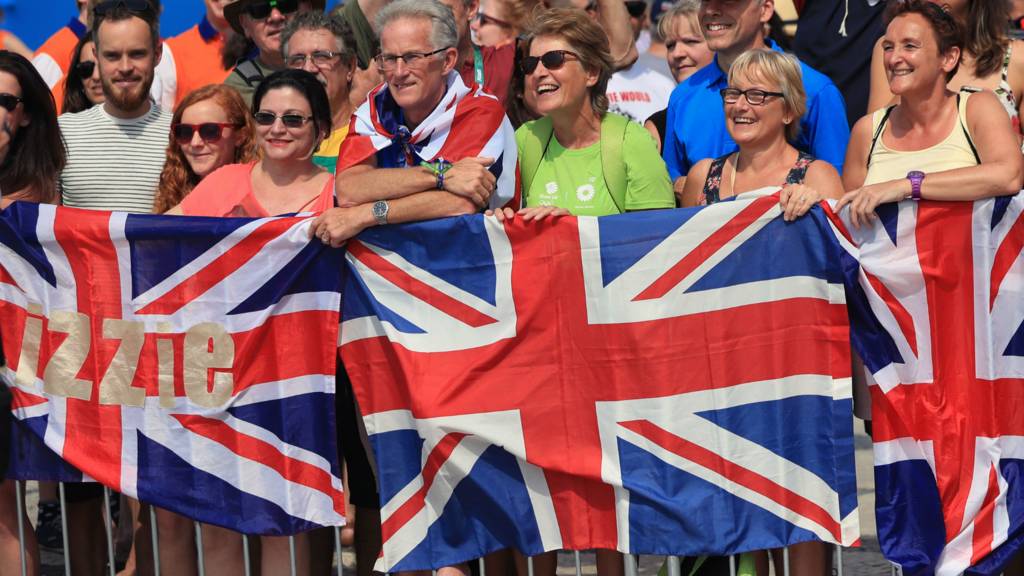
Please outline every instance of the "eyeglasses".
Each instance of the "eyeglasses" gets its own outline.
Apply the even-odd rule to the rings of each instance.
[[[567,57],[571,57],[571,59],[579,60],[579,56],[573,52],[565,50],[552,50],[540,56],[527,56],[522,59],[522,70],[524,74],[529,75],[535,71],[539,63],[543,63],[544,67],[549,70],[557,70],[564,66]]]
[[[381,53],[374,57],[379,69],[383,71],[391,71],[396,67],[399,60],[402,60],[407,67],[412,68],[419,68],[427,64],[427,58],[446,51],[452,47],[445,47],[431,52],[410,52],[400,55],[385,54]]]
[[[741,90],[734,88],[727,88],[720,91],[721,97],[725,103],[733,104],[739,101],[740,96],[744,96],[750,105],[762,105],[768,96],[777,97],[784,97],[784,94],[780,92],[773,92],[756,89]]]
[[[503,27],[509,28],[513,27],[511,23],[505,20],[504,20],[490,16],[479,10],[475,15],[474,19],[480,27],[481,26],[491,24]]]
[[[316,50],[309,54],[293,54],[287,57],[287,65],[291,68],[301,68],[305,66],[307,60],[311,60],[316,68],[326,68],[332,65],[335,59],[341,56],[340,52]]]
[[[647,4],[642,0],[629,0],[624,3],[627,11],[632,18],[639,18],[644,14],[647,8]]]
[[[287,113],[279,116],[275,113],[267,111],[260,111],[252,115],[257,125],[268,127],[272,126],[279,117],[283,125],[288,128],[300,128],[307,122],[314,118],[311,116],[305,116],[295,113]]]
[[[229,123],[214,123],[191,124],[180,123],[172,125],[171,130],[174,137],[177,143],[183,145],[191,142],[196,131],[202,140],[208,143],[214,143],[220,140],[223,135],[223,130],[227,128],[238,128],[240,125]]]
[[[253,20],[263,20],[267,18],[271,15],[273,9],[276,8],[282,14],[289,14],[297,11],[299,6],[299,0],[268,0],[263,2],[250,3],[246,8],[246,12]]]
[[[82,61],[76,64],[74,71],[79,78],[90,78],[93,74],[96,67],[96,61]]]
[[[14,111],[18,104],[24,101],[23,98],[7,93],[0,93],[0,106],[10,112]]]
[[[98,4],[93,9],[93,13],[98,16],[104,16],[108,13],[117,8],[124,8],[129,11],[137,13],[152,12],[153,7],[149,0],[106,0]]]

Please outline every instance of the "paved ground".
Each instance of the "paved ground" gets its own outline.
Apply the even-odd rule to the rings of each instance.
[[[855,437],[862,547],[843,550],[843,576],[888,576],[891,572],[890,564],[880,554],[875,528],[872,462],[870,439],[862,434]],[[62,554],[43,551],[43,576],[60,576],[64,574]],[[655,576],[664,561],[664,557],[654,556],[645,556],[640,558],[640,576]],[[574,576],[577,570],[573,553],[561,553],[559,560],[558,576]],[[596,574],[593,554],[585,552],[581,554],[581,573],[588,576]],[[354,557],[350,550],[345,550],[342,555],[342,564],[346,573],[352,574],[354,569]],[[28,497],[29,516],[34,520],[37,497],[34,488],[34,483],[30,483]]]

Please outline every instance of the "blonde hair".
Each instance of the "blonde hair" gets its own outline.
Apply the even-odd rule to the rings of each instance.
[[[794,117],[794,121],[786,126],[786,139],[792,142],[798,137],[800,129],[800,120],[806,111],[806,93],[803,85],[800,64],[794,56],[769,49],[754,49],[744,53],[734,61],[729,71],[728,82],[731,87],[739,77],[753,80],[757,79],[777,84],[783,94],[784,105]]]
[[[659,16],[656,28],[657,36],[662,40],[667,40],[673,31],[675,18],[686,17],[692,29],[700,33],[701,29],[698,14],[700,6],[700,0],[678,0],[669,9],[665,11]]]

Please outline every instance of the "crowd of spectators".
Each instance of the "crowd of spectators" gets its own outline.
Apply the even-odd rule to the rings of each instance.
[[[500,220],[530,220],[707,205],[769,187],[779,189],[784,219],[798,219],[822,199],[836,199],[857,226],[871,220],[878,205],[907,199],[968,200],[1015,194],[1024,180],[1020,111],[1024,88],[1024,49],[1016,38],[1024,20],[1024,0],[793,0],[800,17],[792,39],[770,0],[348,0],[326,14],[325,0],[207,0],[195,26],[170,39],[159,38],[160,0],[74,0],[79,13],[32,54],[7,32],[0,35],[0,210],[16,199],[92,209],[226,217],[316,212],[310,236],[335,247],[369,227],[487,211]],[[380,502],[343,365],[338,367],[339,442],[347,465],[348,527],[342,541],[356,545],[358,575],[369,576],[380,548]],[[158,509],[160,564],[166,573],[192,574],[200,553],[219,575],[243,573],[241,535],[204,525],[202,550],[197,550],[190,520]],[[67,502],[73,574],[104,573],[100,499],[95,484],[69,485]],[[29,574],[39,574],[38,544],[60,547],[54,488],[43,484],[37,530],[27,532]],[[0,483],[0,566],[15,566],[19,556],[13,482]],[[294,559],[301,574],[327,573],[333,539],[315,531],[296,538]],[[153,562],[143,507],[126,499],[122,519],[137,533],[126,571],[143,574]],[[263,537],[256,560],[266,575],[289,572],[289,540]],[[791,568],[794,574],[825,574],[830,561],[826,547],[814,543],[792,549]],[[488,574],[526,573],[525,558],[506,551],[487,558]],[[857,414],[870,422],[866,388],[871,379],[860,367],[855,374]],[[687,574],[723,574],[729,569],[721,558],[686,563]],[[597,555],[600,576],[622,574],[622,556],[606,550]],[[554,575],[554,555],[535,557],[534,572]],[[751,557],[759,574],[780,554]],[[444,576],[469,573],[464,565],[443,568]]]

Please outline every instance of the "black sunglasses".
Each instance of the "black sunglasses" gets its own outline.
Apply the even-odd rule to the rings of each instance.
[[[0,93],[0,106],[10,112],[14,111],[18,104],[24,101],[23,98],[6,93]]]
[[[279,116],[273,112],[265,111],[258,111],[253,116],[257,125],[264,126],[272,126],[279,117],[286,128],[300,128],[308,121],[313,120],[312,116],[305,116],[295,113],[287,113]]]
[[[246,8],[247,13],[253,20],[262,20],[268,18],[275,7],[283,14],[289,14],[297,11],[299,6],[299,0],[268,0],[263,2],[250,3]]]
[[[104,16],[111,11],[117,8],[124,8],[132,12],[138,13],[153,12],[153,5],[147,0],[105,0],[94,7],[93,11],[96,16]]]
[[[238,124],[226,123],[211,123],[191,124],[180,123],[172,125],[171,129],[174,137],[177,142],[182,145],[191,142],[196,131],[202,140],[208,143],[214,143],[222,139],[224,128],[238,128]]]
[[[579,61],[579,56],[573,52],[565,50],[553,50],[547,52],[540,56],[527,56],[523,58],[521,63],[523,74],[530,75],[535,71],[539,63],[543,63],[546,69],[551,70],[555,70],[560,69],[565,63],[568,56]]]
[[[96,61],[82,61],[77,64],[76,65],[74,70],[76,75],[80,78],[89,78],[93,75],[96,65]]]
[[[639,18],[644,14],[647,8],[647,4],[642,0],[629,0],[624,3],[627,11],[632,18]]]

